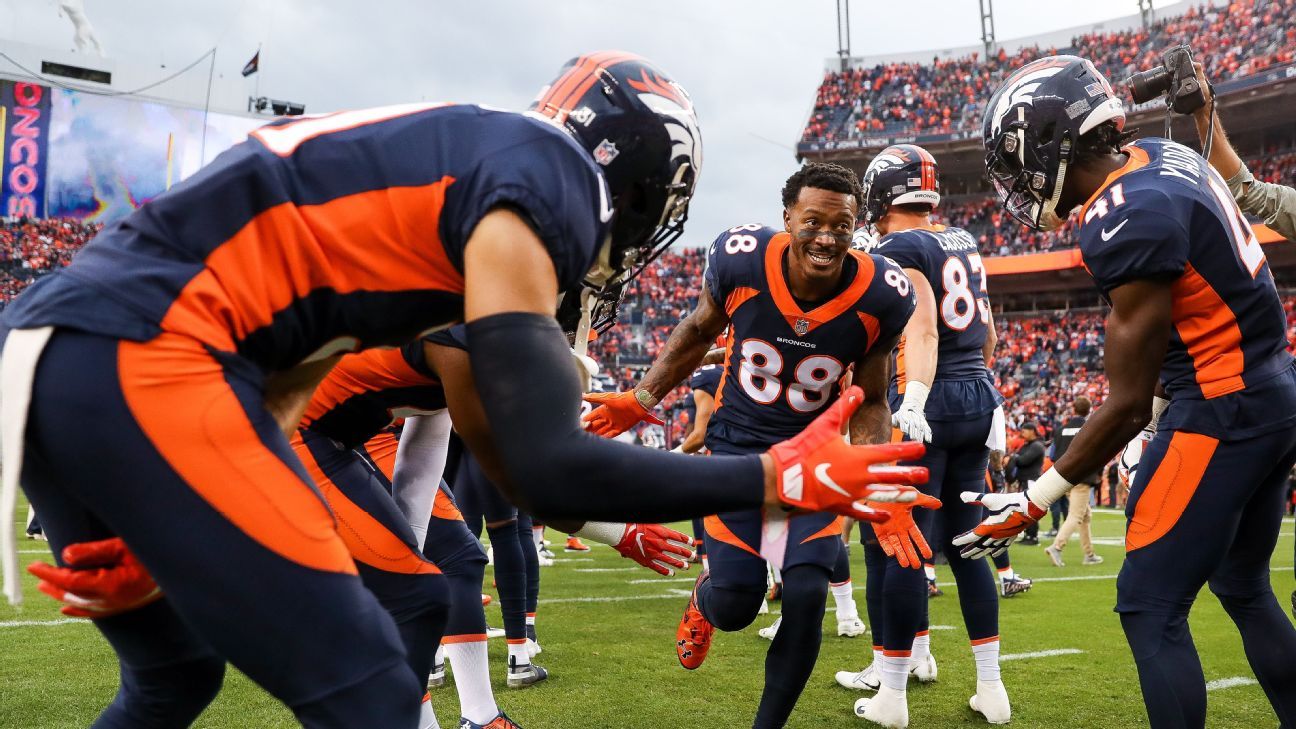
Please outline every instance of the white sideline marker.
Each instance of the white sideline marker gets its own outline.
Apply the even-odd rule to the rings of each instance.
[[[1086,652],[1080,649],[1068,648],[1066,649],[1056,649],[1040,651],[1001,655],[999,661],[1007,661],[1049,657],[1068,655],[1082,654]]]
[[[1208,681],[1206,685],[1206,690],[1210,691],[1257,684],[1257,680],[1247,677],[1236,676],[1232,677]]]

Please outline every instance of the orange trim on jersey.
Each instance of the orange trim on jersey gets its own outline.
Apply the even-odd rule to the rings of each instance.
[[[364,444],[364,449],[373,463],[387,479],[391,483],[394,479],[394,470],[399,442],[396,436],[392,432],[383,431],[376,435]]]
[[[1242,376],[1245,362],[1242,347],[1242,335],[1237,321],[1230,308],[1209,283],[1188,263],[1185,272],[1173,285],[1172,317],[1175,328],[1193,361],[1196,380],[1206,400],[1246,389]]]
[[[800,542],[804,544],[820,538],[832,536],[840,536],[844,530],[844,517],[838,516],[829,524],[819,531],[807,537]]]
[[[443,489],[438,488],[433,500],[432,511],[432,516],[440,519],[452,521],[463,521],[463,516],[452,498]]]
[[[750,287],[740,286],[732,290],[726,298],[725,303],[725,311],[731,319],[737,309],[749,300],[759,295],[759,291]]]
[[[703,523],[706,533],[717,541],[733,546],[760,558],[759,551],[742,540],[729,529],[717,515],[704,517]]]
[[[354,560],[388,573],[405,574],[439,574],[440,570],[360,506],[351,501],[335,483],[325,475],[307,446],[298,436],[292,442],[294,449],[327,502],[337,521],[337,530]]]
[[[776,305],[794,332],[797,320],[806,320],[808,324],[807,333],[845,313],[866,291],[874,276],[874,266],[871,256],[852,248],[846,252],[857,260],[858,268],[854,278],[844,291],[809,312],[803,312],[791,293],[783,274],[783,254],[790,247],[791,235],[782,231],[772,238],[766,249],[765,266],[766,279],[770,293]]]
[[[439,235],[439,217],[447,189],[455,180],[447,175],[436,182],[422,186],[385,188],[344,196],[316,205],[280,204],[257,215],[207,257],[204,270],[191,279],[174,300],[160,325],[165,330],[186,333],[219,349],[233,351],[235,342],[272,323],[274,314],[316,290],[328,289],[344,294],[358,291],[389,292],[431,289],[463,294],[465,281],[450,262]]]
[[[996,635],[990,637],[970,640],[970,645],[977,646],[1000,641],[1000,635]]]
[[[419,372],[407,362],[401,349],[372,349],[362,352],[344,356],[317,387],[308,405],[303,418],[302,427],[307,427],[354,396],[398,388],[439,385],[439,380]]]
[[[714,404],[713,413],[721,407],[722,403],[722,396],[725,388],[734,342],[734,328],[733,325],[726,327],[725,342],[725,355],[722,366],[721,376],[716,389],[716,393],[714,397]]]
[[[1129,155],[1125,164],[1120,168],[1110,173],[1101,185],[1084,204],[1080,212],[1080,221],[1086,221],[1086,215],[1091,204],[1106,192],[1109,186],[1122,176],[1146,166],[1150,161],[1148,153],[1144,150],[1136,146],[1127,146],[1121,150]]]
[[[242,404],[226,381],[224,367],[195,339],[165,332],[147,342],[120,341],[117,354],[121,391],[131,415],[167,465],[200,497],[249,538],[283,558],[310,569],[355,575],[356,569],[346,545],[338,535],[334,518],[321,498],[288,462],[264,444]]]
[[[1127,528],[1126,545],[1127,552],[1152,544],[1170,531],[1182,515],[1196,491],[1218,445],[1218,439],[1196,433],[1174,431],[1165,455],[1157,466],[1139,498]]]
[[[902,334],[898,341],[896,352],[896,368],[897,390],[898,394],[903,395],[906,389],[907,381],[905,358],[906,337]]]
[[[876,342],[880,333],[880,324],[875,316],[862,312],[857,311],[856,313],[865,329],[867,338],[867,345],[866,349],[871,349]]]
[[[441,643],[444,645],[481,642],[486,642],[488,636],[484,634],[474,634],[452,635],[443,636]]]

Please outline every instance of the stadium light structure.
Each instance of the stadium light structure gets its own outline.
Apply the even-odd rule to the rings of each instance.
[[[995,37],[993,13],[992,0],[979,0],[980,4],[981,25],[982,29],[981,37],[985,48],[985,60],[988,60],[993,55],[995,44]]]
[[[848,70],[851,55],[850,42],[849,0],[837,0],[836,4],[837,14],[838,52],[842,73]]]
[[[1142,25],[1146,30],[1155,20],[1153,5],[1153,0],[1138,0],[1139,9]]]

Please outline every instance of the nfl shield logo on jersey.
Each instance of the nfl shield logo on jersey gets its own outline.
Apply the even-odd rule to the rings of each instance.
[[[809,330],[809,321],[803,318],[798,318],[794,325],[794,331],[799,336],[804,336]]]

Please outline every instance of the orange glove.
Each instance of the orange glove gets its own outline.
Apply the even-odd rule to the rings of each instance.
[[[830,407],[797,436],[774,446],[767,453],[773,461],[777,496],[782,505],[813,511],[827,511],[870,522],[884,522],[890,518],[890,513],[871,508],[860,501],[912,503],[919,494],[910,484],[926,483],[929,471],[924,467],[905,467],[885,465],[898,460],[911,460],[921,457],[926,449],[920,442],[861,446],[848,445],[843,439],[844,426],[863,401],[863,390],[853,385]]]
[[[960,554],[966,559],[977,559],[988,556],[994,557],[1007,550],[1017,535],[1048,513],[1047,508],[1042,508],[1030,500],[1026,492],[1000,494],[990,493],[962,492],[961,497],[965,503],[983,506],[989,513],[976,527],[954,538],[952,544],[960,548]]]
[[[29,572],[39,578],[38,589],[64,604],[60,611],[67,616],[96,619],[108,617],[144,606],[160,598],[163,593],[144,567],[129,550],[121,539],[116,537],[100,541],[70,544],[62,552],[64,567],[58,567],[41,562],[28,565]]]
[[[881,547],[888,556],[894,557],[902,567],[920,569],[923,563],[919,556],[929,561],[934,554],[913,519],[912,512],[915,507],[938,509],[943,504],[940,500],[925,494],[919,493],[915,501],[903,504],[895,503],[874,505],[876,509],[890,513],[891,517],[886,523],[873,523],[873,529]]]
[[[646,421],[656,425],[664,425],[663,421],[656,417],[637,400],[633,391],[617,393],[589,393],[582,398],[596,407],[582,419],[586,430],[601,437],[612,438],[628,430],[640,421]]]
[[[673,576],[675,569],[687,570],[695,553],[691,546],[691,538],[671,528],[657,524],[627,524],[624,534],[619,542],[613,545],[617,552],[643,566],[665,576]]]

